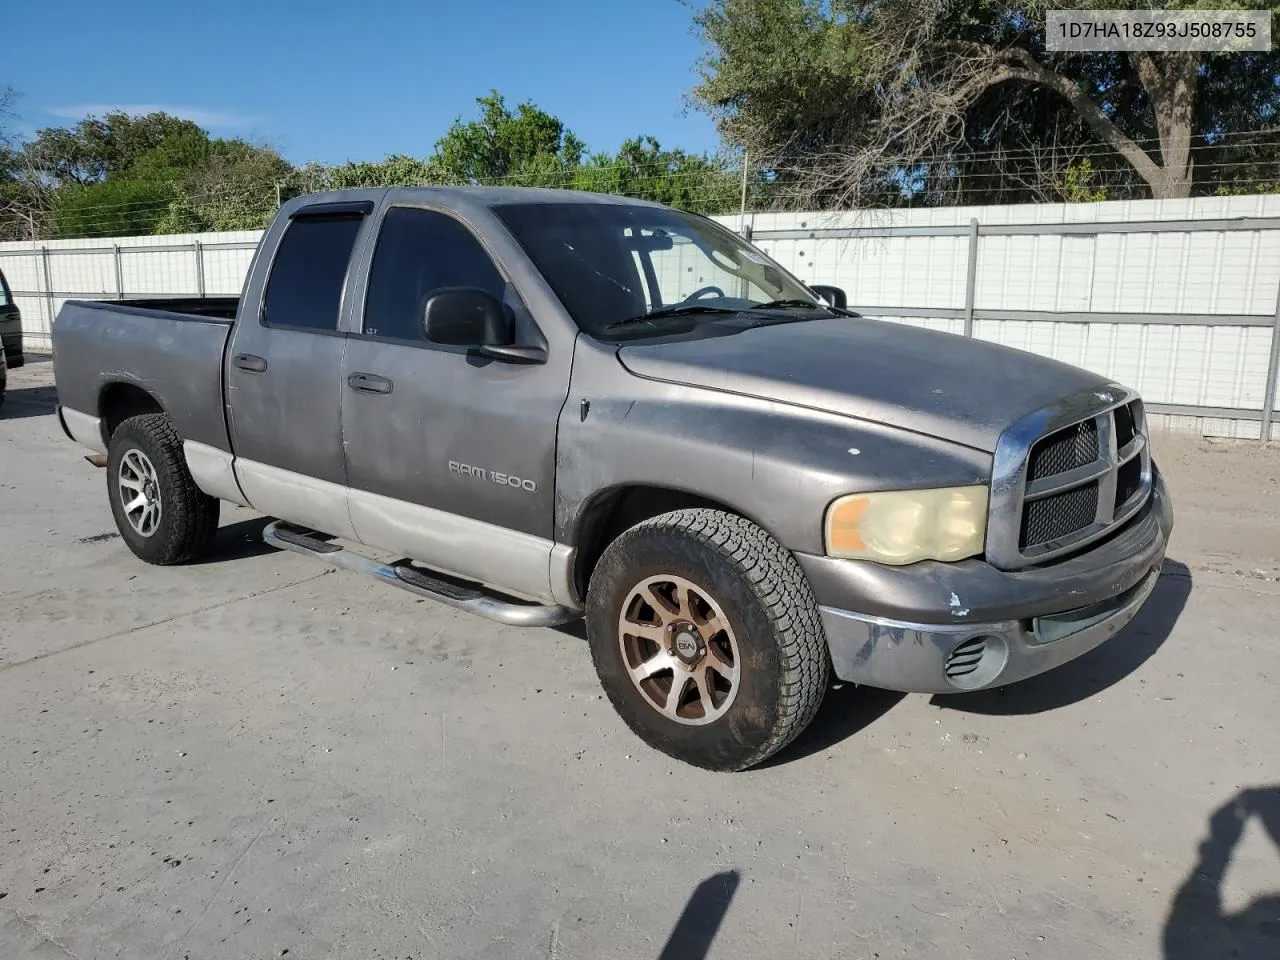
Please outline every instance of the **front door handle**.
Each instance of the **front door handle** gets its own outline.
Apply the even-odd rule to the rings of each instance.
[[[250,354],[238,354],[233,357],[233,362],[234,366],[241,370],[254,373],[261,373],[266,371],[268,366],[267,360],[262,357]]]
[[[353,373],[348,378],[348,385],[354,390],[361,392],[380,394],[390,394],[393,389],[393,381],[383,377],[366,373]]]

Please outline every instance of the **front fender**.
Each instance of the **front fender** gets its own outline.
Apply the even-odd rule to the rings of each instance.
[[[610,356],[611,376],[579,376],[576,362],[574,388],[560,423],[557,455],[556,540],[566,544],[577,544],[585,513],[597,496],[632,484],[668,488],[722,503],[761,525],[789,550],[822,554],[825,508],[839,496],[856,492],[987,483],[992,469],[990,454],[932,437],[779,402],[646,379],[629,374]]]

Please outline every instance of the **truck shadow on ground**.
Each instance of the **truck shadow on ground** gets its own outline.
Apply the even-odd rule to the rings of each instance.
[[[846,684],[828,690],[816,717],[794,742],[760,764],[756,769],[764,769],[786,764],[823,751],[859,733],[886,714],[907,695],[903,693]]]
[[[690,897],[657,960],[703,960],[708,954],[740,883],[740,873],[736,870],[728,870],[709,877],[701,882]]]
[[[816,717],[793,743],[758,765],[756,769],[765,769],[784,764],[821,752],[858,733],[879,719],[907,695],[902,693],[842,684],[828,690]],[[585,620],[576,620],[553,628],[559,632],[585,642],[587,638]]]
[[[1224,903],[1223,887],[1228,867],[1248,821],[1256,816],[1280,854],[1280,785],[1244,789],[1210,816],[1208,833],[1199,846],[1197,861],[1173,898],[1163,935],[1164,960],[1218,960],[1223,957],[1241,960],[1273,960],[1280,955],[1280,889],[1254,898],[1245,909],[1227,914]]]
[[[263,540],[263,531],[272,519],[267,517],[254,517],[246,520],[233,522],[220,527],[213,545],[208,553],[192,563],[193,566],[237,560],[278,552]]]
[[[13,420],[47,416],[54,412],[57,401],[56,389],[50,386],[26,387],[10,387],[6,391],[3,406],[0,406],[0,420]]]
[[[1089,698],[1133,673],[1154,654],[1170,636],[1185,607],[1192,590],[1191,570],[1180,562],[1167,560],[1156,588],[1136,618],[1124,630],[1098,648],[1039,677],[986,692],[934,696],[930,703],[945,709],[993,715],[1026,715],[1052,710]],[[764,770],[818,753],[856,735],[890,711],[906,694],[845,684],[829,690],[815,719],[795,741],[757,767]],[[581,619],[554,629],[585,642],[585,623]]]
[[[1042,675],[1004,687],[976,693],[936,695],[929,702],[941,708],[988,715],[1028,715],[1055,709],[1084,700],[1120,681],[1141,667],[1168,639],[1184,609],[1194,586],[1190,569],[1178,561],[1166,560],[1156,587],[1135,619],[1113,638],[1086,654]]]

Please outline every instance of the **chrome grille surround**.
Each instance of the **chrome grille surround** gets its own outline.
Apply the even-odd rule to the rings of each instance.
[[[1146,422],[1142,402],[1136,393],[1115,383],[1073,395],[1021,418],[1004,431],[995,448],[986,543],[986,559],[998,568],[1012,570],[1042,563],[1074,552],[1102,537],[1134,516],[1148,500],[1153,483]],[[1092,484],[1097,486],[1097,504],[1091,522],[1047,541],[1022,545],[1026,504]],[[1096,423],[1097,453],[1093,460],[1056,473],[1028,481],[1029,464],[1036,444],[1065,429],[1092,420]],[[1116,503],[1120,468],[1137,457],[1141,476],[1133,493],[1121,503]],[[1117,418],[1122,434],[1133,434],[1124,446],[1117,444]]]

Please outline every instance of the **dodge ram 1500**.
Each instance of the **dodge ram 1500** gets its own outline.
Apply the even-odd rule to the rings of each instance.
[[[834,677],[903,692],[959,693],[1015,682],[1073,659],[1108,639],[1135,615],[1157,581],[1173,520],[1170,502],[1149,450],[1142,400],[1131,390],[1073,366],[978,340],[856,316],[835,287],[808,287],[735,233],[708,219],[646,202],[574,192],[473,188],[389,188],[301,196],[284,204],[263,236],[239,298],[65,303],[52,327],[61,418],[68,436],[106,459],[109,502],[124,543],[147,563],[178,564],[201,555],[216,533],[220,500],[248,506],[276,520],[264,532],[269,543],[510,625],[555,625],[584,617],[594,666],[615,709],[641,739],[678,759],[713,769],[745,769],[778,751],[806,728]]]

